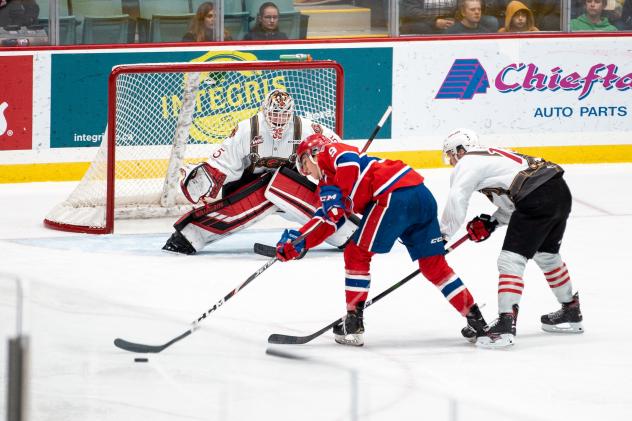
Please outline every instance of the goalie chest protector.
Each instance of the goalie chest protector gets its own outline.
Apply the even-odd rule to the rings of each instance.
[[[253,141],[260,134],[260,125],[258,113],[250,118],[251,134],[251,145],[249,157],[251,162],[250,166],[245,170],[253,173],[256,168],[264,168],[270,170],[275,169],[283,165],[289,165],[293,166],[296,159],[296,151],[301,140],[302,130],[302,122],[299,116],[293,116],[294,129],[293,138],[296,141],[293,146],[292,153],[288,158],[271,156],[269,157],[261,157],[258,152],[259,144]]]

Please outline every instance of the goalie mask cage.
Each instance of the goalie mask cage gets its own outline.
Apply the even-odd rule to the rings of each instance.
[[[115,67],[109,76],[108,120],[104,138],[85,175],[67,199],[53,208],[44,220],[45,226],[58,230],[99,234],[113,233],[115,219],[138,219],[162,217],[178,217],[193,208],[179,188],[179,168],[185,163],[205,161],[232,132],[237,123],[257,113],[267,93],[276,88],[285,89],[295,100],[295,114],[329,127],[342,137],[343,87],[343,69],[338,63],[331,61],[252,61],[246,62],[180,63],[125,65]]]

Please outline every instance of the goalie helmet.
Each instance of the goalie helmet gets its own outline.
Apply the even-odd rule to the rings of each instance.
[[[460,128],[451,132],[445,139],[443,143],[443,158],[446,165],[450,165],[450,159],[449,152],[458,160],[457,154],[460,148],[467,152],[480,147],[480,143],[477,134],[473,131],[469,129]]]
[[[305,156],[313,163],[317,165],[315,157],[326,145],[334,142],[333,140],[320,133],[315,133],[305,138],[298,146],[296,154],[296,163],[299,173],[305,176],[309,175],[306,171],[306,169],[303,164],[303,160]]]
[[[294,113],[294,100],[286,91],[279,89],[275,89],[268,94],[264,101],[262,108],[266,121],[271,129],[284,129],[290,121]]]

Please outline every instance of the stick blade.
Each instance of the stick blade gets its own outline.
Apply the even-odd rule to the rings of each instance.
[[[296,336],[287,335],[279,334],[271,334],[268,339],[268,343],[275,344],[287,344],[291,345],[298,344],[305,344],[313,339],[312,335],[302,337]]]
[[[254,252],[257,254],[271,258],[276,257],[276,249],[275,247],[260,243],[255,243],[253,247]]]
[[[126,351],[137,353],[158,353],[162,351],[165,347],[164,345],[156,345],[158,346],[141,344],[130,342],[120,338],[116,338],[114,341],[115,346]]]

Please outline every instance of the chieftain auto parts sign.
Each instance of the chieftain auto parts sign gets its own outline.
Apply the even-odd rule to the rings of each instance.
[[[563,66],[555,66],[543,72],[536,63],[521,63],[506,64],[493,76],[493,87],[500,93],[509,94],[521,91],[539,93],[545,92],[570,91],[577,93],[577,100],[581,102],[589,97],[595,89],[624,92],[632,89],[632,73],[620,70],[616,64],[594,63],[583,72],[575,70],[566,72]],[[476,94],[486,94],[490,86],[486,70],[476,58],[454,60],[434,99],[447,99],[472,100]],[[534,107],[532,114],[533,118],[568,117],[575,115],[582,117],[628,117],[628,105],[617,103],[597,106],[583,105],[575,105]]]

